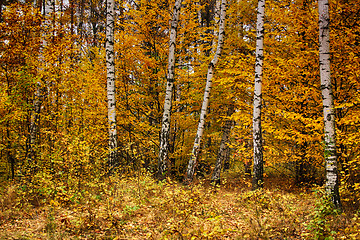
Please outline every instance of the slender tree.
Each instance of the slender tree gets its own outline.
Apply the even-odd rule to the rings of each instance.
[[[162,126],[160,134],[160,144],[158,164],[158,177],[161,178],[168,168],[167,164],[168,160],[169,142],[170,129],[171,117],[171,107],[173,90],[174,86],[175,64],[175,54],[176,44],[177,28],[178,24],[181,5],[181,0],[176,0],[174,5],[173,12],[172,20],[170,26],[169,54],[168,55],[168,70],[167,79],[166,92],[164,104],[164,109],[162,121]]]
[[[208,66],[207,77],[203,101],[200,116],[197,132],[194,143],[187,169],[187,176],[185,181],[188,183],[192,182],[199,153],[201,141],[203,135],[207,110],[209,102],[210,93],[212,85],[212,78],[214,73],[215,67],[221,55],[222,50],[224,41],[225,29],[226,5],[227,5],[226,0],[222,0],[221,5],[219,26],[218,35],[218,41],[216,51],[213,58]]]
[[[118,165],[117,154],[117,141],[116,118],[116,102],[115,95],[116,91],[115,86],[115,72],[114,49],[114,26],[115,4],[114,0],[107,0],[106,33],[106,57],[107,79],[107,88],[108,110],[109,136],[109,141],[108,145],[109,149],[109,157],[108,161],[110,172]]]
[[[29,136],[27,148],[27,158],[33,169],[35,169],[36,162],[35,164],[36,152],[35,148],[36,142],[36,138],[39,130],[40,112],[43,95],[41,92],[41,83],[37,81],[36,86],[36,90],[34,95],[33,106],[33,110],[31,116],[29,128]]]
[[[325,188],[327,193],[330,197],[335,207],[340,208],[341,206],[339,191],[339,186],[337,166],[336,144],[335,125],[335,119],[331,79],[330,66],[330,39],[329,16],[329,5],[328,0],[318,0],[319,14],[319,53],[320,75],[323,104],[324,125],[325,139],[325,152],[326,184]]]
[[[232,125],[233,125],[233,120],[227,118],[223,127],[223,133],[216,162],[214,170],[211,178],[211,182],[213,182],[216,184],[220,184],[220,175],[223,163],[228,156],[229,150],[230,150],[228,145],[229,141],[229,137]],[[230,105],[228,109],[227,116],[230,117],[234,112],[234,105]]]
[[[253,178],[252,185],[253,189],[261,188],[263,185],[263,157],[262,134],[261,122],[262,96],[262,80],[263,60],[264,56],[263,52],[264,32],[264,26],[265,4],[265,0],[258,0],[257,17],[257,26],[256,49],[255,72],[254,96],[253,105],[253,149],[254,153]]]

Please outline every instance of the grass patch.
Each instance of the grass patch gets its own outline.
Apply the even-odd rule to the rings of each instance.
[[[274,189],[269,183],[266,188],[260,191],[250,191],[248,179],[228,178],[224,185],[214,187],[205,182],[199,182],[190,186],[184,186],[169,179],[159,182],[145,174],[134,177],[121,178],[113,177],[90,183],[76,190],[67,187],[55,194],[50,190],[48,195],[33,188],[30,194],[19,185],[11,185],[2,191],[0,201],[2,210],[0,214],[0,239],[163,239],[358,239],[360,231],[360,221],[358,213],[328,213],[328,206],[319,195],[308,189],[298,188],[292,191],[286,188]],[[280,180],[268,179],[275,182]],[[35,205],[33,199],[37,200]]]

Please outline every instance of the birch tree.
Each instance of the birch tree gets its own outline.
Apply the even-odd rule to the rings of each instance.
[[[319,53],[320,75],[323,104],[324,125],[325,139],[325,157],[326,179],[326,191],[335,207],[340,208],[341,206],[339,191],[339,184],[337,166],[336,144],[335,125],[335,119],[331,79],[330,66],[330,39],[329,16],[329,5],[328,0],[319,0],[318,4],[319,16]]]
[[[115,84],[115,72],[114,49],[114,24],[115,4],[115,0],[107,0],[106,25],[106,57],[107,79],[107,89],[108,111],[109,135],[109,141],[108,145],[109,149],[109,155],[108,162],[110,171],[115,168],[118,164],[117,155],[117,141],[116,118],[116,106],[115,91],[116,93]]]
[[[222,0],[220,8],[220,15],[218,35],[218,40],[215,54],[208,66],[206,84],[205,89],[202,106],[200,114],[200,118],[196,135],[192,151],[188,165],[187,170],[186,182],[188,183],[192,182],[194,176],[195,168],[197,162],[200,149],[201,140],[203,135],[207,111],[212,84],[212,78],[214,73],[215,67],[221,55],[222,50],[224,41],[225,29],[226,5],[227,5],[226,0]]]
[[[263,185],[263,157],[262,134],[261,122],[262,96],[262,78],[263,60],[264,56],[263,53],[264,31],[265,0],[258,0],[257,17],[257,26],[256,33],[257,31],[256,44],[256,49],[255,72],[254,94],[253,107],[253,146],[254,156],[253,173],[254,171],[252,185],[253,189],[261,188]]]
[[[176,44],[177,28],[178,24],[181,5],[181,0],[176,0],[173,10],[173,14],[170,29],[169,51],[168,58],[168,70],[167,79],[166,92],[164,104],[164,109],[162,121],[162,126],[160,134],[160,144],[158,164],[158,177],[160,178],[167,170],[168,155],[169,145],[170,125],[171,121],[171,107],[173,90],[174,86],[175,64],[175,54]]]

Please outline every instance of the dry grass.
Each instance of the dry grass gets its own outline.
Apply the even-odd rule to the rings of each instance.
[[[90,184],[82,189],[73,190],[69,189],[50,196],[42,196],[41,205],[35,207],[31,200],[35,197],[20,190],[19,184],[10,186],[3,191],[0,200],[2,210],[0,214],[0,239],[183,239],[314,239],[315,230],[307,228],[314,217],[318,199],[311,191],[292,187],[288,184],[281,185],[282,181],[278,179],[268,179],[265,190],[253,192],[249,190],[249,181],[241,178],[230,178],[220,187],[214,187],[205,182],[199,182],[191,186],[184,186],[170,180],[159,182],[154,181],[151,177],[143,175],[121,179],[114,178]],[[352,213],[338,215],[324,216],[326,227],[330,228],[332,232],[328,234],[329,239],[360,239],[359,231],[360,221],[356,214]]]

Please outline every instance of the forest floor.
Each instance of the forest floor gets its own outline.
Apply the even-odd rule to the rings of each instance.
[[[233,176],[227,176],[223,181],[221,186],[214,187],[205,181],[200,181],[190,186],[184,186],[169,179],[159,182],[144,174],[121,179],[116,177],[86,184],[79,184],[76,189],[58,183],[52,187],[48,182],[42,186],[14,184],[3,187],[0,197],[0,239],[101,239],[360,239],[360,211],[346,210],[342,213],[336,213],[322,196],[321,190],[294,187],[288,179],[266,179],[265,189],[258,191],[250,191],[250,179]]]

